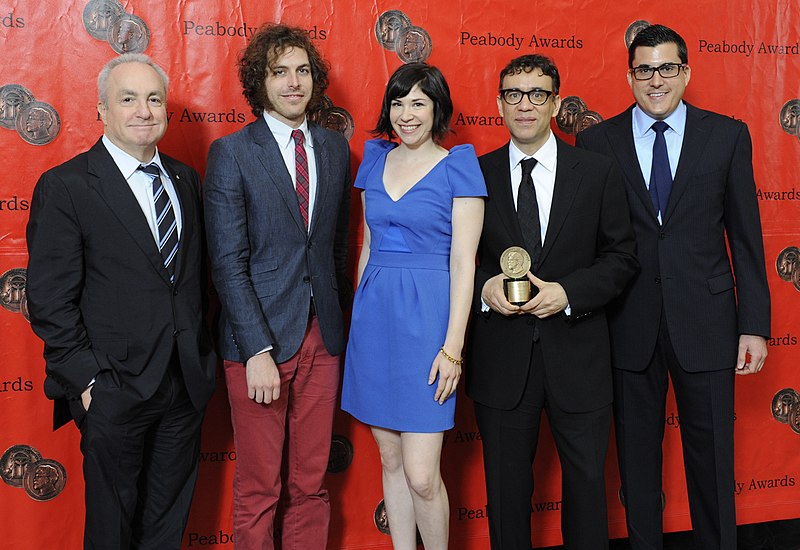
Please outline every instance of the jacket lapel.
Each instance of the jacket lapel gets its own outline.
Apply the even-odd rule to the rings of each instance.
[[[314,145],[313,149],[316,166],[316,186],[315,201],[311,218],[311,224],[309,228],[309,235],[312,234],[319,219],[319,214],[323,209],[328,196],[329,188],[326,181],[326,175],[330,174],[328,150],[325,143],[326,139],[325,133],[320,127],[310,121],[308,126],[313,138]]]
[[[550,215],[543,245],[542,255],[539,264],[541,265],[546,259],[566,219],[583,176],[577,169],[579,162],[575,157],[571,148],[557,138],[557,157],[556,174]]]
[[[140,206],[112,158],[99,140],[88,153],[88,172],[93,178],[89,183],[131,236],[136,245],[148,259],[156,271],[169,283],[169,278],[163,264],[163,260]]]
[[[500,220],[515,243],[524,243],[518,219],[512,191],[509,161],[509,144],[486,156],[487,167],[486,182],[490,199],[495,202],[495,207],[498,211]]]
[[[180,238],[175,267],[175,278],[176,284],[180,279],[185,263],[185,259],[188,248],[187,243],[191,242],[195,224],[194,221],[196,216],[195,209],[195,202],[193,199],[193,193],[189,186],[189,180],[187,175],[181,172],[176,171],[168,159],[161,155],[162,164],[166,169],[178,196],[180,204],[182,223]],[[165,267],[163,272],[169,277]]]
[[[688,187],[690,178],[694,172],[698,162],[702,157],[705,146],[711,134],[706,126],[703,113],[687,104],[687,116],[683,142],[679,160],[666,211],[663,220],[663,225],[666,225],[676,205]]]
[[[276,141],[263,117],[259,117],[250,127],[251,136],[258,147],[257,155],[266,175],[270,180],[286,205],[289,213],[299,229],[305,233],[305,223],[302,218],[295,189],[291,177],[286,168],[283,158]]]
[[[632,189],[635,195],[650,213],[654,221],[657,221],[657,213],[652,203],[640,166],[634,143],[632,128],[632,106],[619,117],[609,121],[608,137],[610,144],[610,149],[616,158],[617,162],[625,177],[625,181]]]

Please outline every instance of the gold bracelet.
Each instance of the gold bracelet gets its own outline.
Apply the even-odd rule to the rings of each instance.
[[[443,347],[441,347],[440,350],[441,353],[447,360],[456,365],[462,365],[463,363],[463,359],[457,359],[451,356],[445,351]]]

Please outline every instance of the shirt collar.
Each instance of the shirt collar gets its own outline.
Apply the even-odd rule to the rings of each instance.
[[[103,144],[109,153],[125,179],[129,180],[134,173],[138,170],[140,166],[155,163],[159,168],[163,174],[167,174],[159,155],[157,148],[154,157],[148,162],[143,163],[117,146],[104,134],[102,140]]]
[[[264,111],[263,116],[268,126],[280,148],[294,147],[294,141],[290,134],[295,129],[274,117]],[[313,148],[313,138],[308,126],[308,118],[306,117],[298,128],[303,131],[304,137],[304,142],[306,146]]]
[[[533,158],[546,169],[551,172],[555,172],[557,157],[557,146],[555,137],[552,130],[547,140],[533,155],[526,155],[514,144],[513,139],[510,143],[509,152],[511,167],[513,170],[520,162],[526,158]]]
[[[642,137],[648,132],[654,132],[651,127],[656,120],[645,113],[638,104],[633,107],[633,133],[635,137]],[[685,128],[687,112],[686,104],[681,100],[677,108],[664,120],[670,127],[674,131],[681,136],[683,135]]]

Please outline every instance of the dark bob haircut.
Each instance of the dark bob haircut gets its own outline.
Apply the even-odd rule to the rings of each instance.
[[[386,136],[390,139],[394,139],[396,135],[392,127],[390,116],[391,103],[396,99],[404,97],[409,94],[414,85],[419,85],[420,90],[432,100],[434,105],[434,118],[432,130],[432,136],[435,142],[441,141],[450,130],[450,122],[453,112],[453,106],[448,85],[440,70],[433,66],[423,63],[411,63],[400,66],[390,78],[387,84],[378,121],[372,134],[376,136]]]
[[[631,43],[628,49],[628,67],[633,69],[632,65],[636,48],[641,47],[655,47],[662,44],[668,43],[672,43],[676,44],[678,51],[678,55],[682,64],[688,64],[688,51],[686,43],[682,37],[675,31],[665,26],[659,24],[655,24],[644,28],[637,33]]]
[[[541,71],[543,75],[551,77],[553,85],[553,94],[558,96],[560,88],[560,77],[557,67],[551,59],[545,56],[537,54],[527,54],[513,59],[500,71],[499,80],[499,89],[503,89],[503,80],[506,76],[519,74],[523,71],[527,73],[537,69]]]
[[[329,67],[311,41],[306,31],[299,28],[275,24],[265,24],[260,28],[240,55],[238,61],[240,81],[243,87],[243,94],[256,118],[273,108],[267,97],[265,83],[269,68],[282,54],[293,48],[299,48],[305,51],[308,55],[313,83],[312,96],[307,108],[307,113],[311,114],[321,109],[324,95],[329,83],[328,75]]]

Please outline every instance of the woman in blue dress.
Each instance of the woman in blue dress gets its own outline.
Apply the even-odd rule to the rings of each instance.
[[[461,375],[462,351],[473,291],[476,251],[482,226],[485,186],[473,146],[464,144],[447,151],[439,143],[447,135],[453,110],[448,86],[439,69],[420,63],[401,65],[388,81],[375,133],[391,140],[368,140],[354,186],[363,190],[364,238],[358,265],[359,283],[355,300],[343,382],[342,408],[370,427],[381,454],[384,501],[394,549],[416,550],[416,526],[427,550],[447,549],[450,507],[439,466],[444,431],[454,425],[455,391]]]

